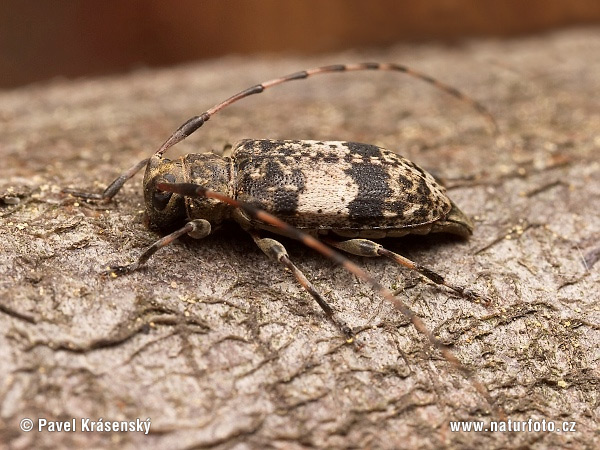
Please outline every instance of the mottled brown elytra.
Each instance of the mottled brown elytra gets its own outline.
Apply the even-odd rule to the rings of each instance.
[[[488,301],[465,288],[449,283],[439,274],[383,247],[370,239],[442,232],[467,238],[472,232],[472,223],[448,197],[444,188],[429,174],[417,165],[393,152],[373,145],[342,141],[243,140],[234,145],[230,157],[222,157],[211,153],[187,155],[172,161],[162,156],[168,149],[189,136],[219,111],[239,100],[285,82],[304,79],[317,74],[364,70],[382,70],[402,72],[422,80],[471,105],[490,122],[495,133],[498,129],[493,118],[482,105],[453,88],[402,65],[373,63],[322,66],[298,72],[253,86],[234,95],[203,113],[188,120],[171,135],[152,157],[139,162],[117,178],[101,194],[65,189],[66,193],[89,200],[110,201],[128,180],[145,166],[144,193],[147,216],[151,227],[170,233],[154,243],[131,265],[109,267],[108,274],[116,276],[137,270],[158,250],[186,234],[199,239],[208,236],[225,220],[233,220],[246,230],[264,253],[290,270],[303,288],[313,296],[326,315],[341,331],[349,342],[354,341],[354,333],[349,326],[338,319],[333,309],[301,271],[291,261],[284,246],[272,237],[263,237],[264,231],[291,237],[312,248],[366,282],[411,321],[413,325],[446,360],[469,379],[477,390],[500,415],[487,389],[425,325],[421,319],[401,300],[371,276],[332,247],[351,254],[369,257],[384,256],[469,299]]]

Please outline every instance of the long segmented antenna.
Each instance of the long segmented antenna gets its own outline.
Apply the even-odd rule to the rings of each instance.
[[[490,123],[494,135],[498,135],[498,127],[494,118],[484,106],[456,89],[437,80],[427,75],[402,65],[391,63],[357,63],[359,64],[333,65],[319,67],[297,72],[256,85],[239,92],[201,114],[191,118],[178,128],[162,145],[156,152],[155,156],[161,157],[167,149],[188,137],[199,128],[215,114],[228,106],[248,96],[260,93],[269,88],[289,81],[300,80],[319,74],[367,70],[382,70],[400,72],[421,80],[438,88],[473,107]],[[77,197],[108,202],[115,196],[127,181],[146,165],[148,159],[140,162],[121,175],[108,186],[102,194],[90,193],[72,189],[64,189],[63,192],[71,194]]]
[[[186,138],[198,129],[216,113],[230,105],[248,96],[260,93],[269,88],[290,81],[305,79],[314,75],[329,73],[369,70],[380,70],[401,72],[430,84],[471,105],[490,122],[494,134],[498,134],[498,127],[494,118],[484,106],[456,89],[424,74],[403,65],[391,63],[360,63],[356,64],[332,65],[314,68],[297,72],[261,83],[241,91],[199,115],[191,118],[182,125],[165,141],[155,154],[160,157],[167,149]]]
[[[425,336],[432,347],[439,351],[443,356],[456,370],[460,372],[470,381],[477,391],[488,403],[500,418],[506,417],[504,411],[495,403],[486,387],[478,380],[471,370],[464,366],[447,345],[443,344],[426,326],[422,319],[411,310],[409,306],[381,284],[372,276],[341,254],[310,235],[294,227],[261,209],[247,203],[241,202],[219,192],[211,191],[192,183],[157,183],[156,187],[161,190],[171,192],[188,197],[199,197],[212,198],[237,208],[241,209],[254,219],[278,228],[283,234],[302,243],[320,253],[325,257],[344,268],[371,286],[377,293],[390,302],[398,310],[409,319],[418,332]]]

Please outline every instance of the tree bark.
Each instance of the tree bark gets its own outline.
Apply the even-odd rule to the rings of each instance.
[[[16,448],[84,445],[158,448],[219,447],[273,447],[488,448],[597,446],[600,321],[599,305],[600,212],[600,107],[600,29],[584,29],[507,41],[473,41],[454,47],[432,44],[300,58],[226,58],[183,67],[89,80],[57,80],[0,94],[2,177],[0,184],[0,359],[0,439]],[[402,75],[372,72],[330,75],[277,87],[220,112],[169,154],[221,152],[225,145],[244,138],[345,140],[371,143],[394,150],[432,172],[446,184],[450,196],[475,223],[475,234],[466,242],[445,236],[421,236],[384,241],[390,248],[493,300],[490,308],[464,299],[382,259],[352,258],[387,287],[393,288],[476,376],[511,421],[577,421],[574,433],[451,432],[450,421],[499,420],[472,382],[450,366],[404,318],[361,281],[298,243],[283,240],[292,258],[357,333],[358,345],[348,345],[290,274],[264,256],[246,233],[231,225],[201,241],[186,239],[158,252],[143,270],[115,279],[100,276],[106,265],[132,262],[158,235],[143,226],[141,176],[136,177],[107,205],[72,199],[60,189],[75,187],[99,192],[127,167],[149,156],[183,121],[252,84],[312,66],[363,60],[396,61],[426,72],[483,103],[497,119],[501,134],[493,137],[482,116],[450,96]],[[150,432],[21,432],[19,422],[24,418],[55,420],[151,420]]]

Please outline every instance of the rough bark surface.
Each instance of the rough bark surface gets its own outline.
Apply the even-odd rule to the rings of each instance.
[[[586,29],[508,41],[472,41],[455,46],[419,45],[307,58],[229,58],[183,67],[100,79],[53,82],[0,93],[0,204],[0,442],[13,448],[84,445],[157,448],[354,447],[576,448],[598,446],[600,334],[600,107],[600,29]],[[241,89],[264,80],[311,66],[365,60],[402,62],[438,78],[484,103],[497,119],[502,133],[496,138],[487,133],[485,121],[464,104],[422,83],[392,73],[353,73],[293,82],[246,100],[218,114],[172,154],[219,150],[241,138],[336,139],[373,143],[396,151],[429,169],[448,186],[451,198],[476,222],[475,234],[467,242],[437,235],[386,241],[393,249],[495,300],[491,309],[467,301],[381,259],[355,259],[408,303],[486,386],[510,420],[577,421],[575,433],[452,433],[448,421],[494,420],[490,407],[468,380],[454,370],[399,313],[350,274],[295,242],[284,241],[290,254],[358,334],[360,347],[348,345],[291,276],[265,257],[244,232],[233,226],[200,242],[188,238],[157,253],[144,270],[112,280],[99,276],[105,265],[131,261],[158,236],[142,224],[141,176],[129,183],[110,205],[81,202],[60,193],[67,186],[99,191],[121,171],[151,154],[180,123]],[[21,432],[19,422],[23,417],[65,420],[72,418],[110,421],[151,419],[151,433]]]

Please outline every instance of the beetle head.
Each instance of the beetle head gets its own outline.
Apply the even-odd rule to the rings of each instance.
[[[149,159],[146,169],[143,184],[147,218],[151,228],[157,228],[163,230],[167,230],[179,226],[184,222],[186,215],[184,198],[178,195],[159,190],[155,185],[159,182],[165,182],[172,183],[184,181],[184,168],[181,158],[174,161],[156,156]]]
[[[159,190],[156,186],[158,182],[175,183],[194,183],[214,191],[229,194],[229,170],[228,159],[212,154],[191,154],[173,161],[159,156],[154,156],[149,160],[144,177],[144,194],[147,216],[150,227],[167,231],[181,226],[186,220],[197,219],[206,219],[213,225],[217,225],[229,216],[229,207],[221,202],[213,199],[184,197],[178,194]]]

